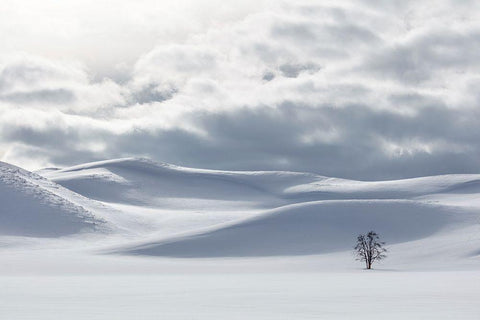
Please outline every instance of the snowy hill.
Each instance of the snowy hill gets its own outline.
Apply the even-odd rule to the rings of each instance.
[[[44,171],[44,176],[68,188],[91,198],[103,201],[138,205],[161,206],[166,201],[173,199],[197,199],[255,203],[256,206],[263,206],[271,203],[276,204],[285,203],[281,199],[284,190],[295,185],[317,181],[323,177],[305,173],[283,172],[233,172],[184,168],[168,164],[156,163],[146,159],[127,158],[116,160],[97,162],[58,170]]]
[[[326,177],[310,173],[269,171],[226,171],[185,168],[143,159],[127,158],[85,164],[63,169],[49,169],[41,172],[45,177],[78,193],[101,202],[120,211],[125,223],[113,223],[125,229],[135,230],[138,237],[132,241],[113,246],[113,251],[124,254],[181,257],[223,257],[296,256],[351,251],[352,241],[356,234],[373,229],[384,235],[384,239],[395,248],[404,244],[414,243],[424,250],[437,250],[439,255],[448,252],[470,257],[480,250],[480,242],[475,235],[479,219],[480,175],[444,175],[392,181],[358,181]],[[457,239],[468,234],[468,244]],[[456,246],[447,245],[456,238]]]
[[[480,175],[447,175],[388,181],[359,181],[326,177],[310,173],[273,171],[227,171],[186,168],[163,163],[157,163],[147,159],[127,158],[114,160],[95,162],[58,170],[53,169],[42,171],[44,176],[78,193],[101,201],[145,205],[161,205],[165,199],[182,198],[206,199],[237,202],[242,201],[253,202],[260,206],[268,206],[269,203],[280,204],[319,200],[348,199],[403,199],[438,193],[480,193]]]
[[[127,158],[85,164],[62,169],[50,168],[33,173],[4,163],[0,166],[2,203],[0,236],[56,237],[83,233],[102,234],[102,242],[88,244],[90,240],[84,238],[85,246],[98,248],[102,252],[113,252],[125,255],[211,258],[216,257],[257,257],[318,255],[350,251],[356,234],[375,229],[394,250],[415,244],[415,250],[438,252],[434,255],[422,255],[426,260],[432,261],[443,255],[459,255],[465,258],[475,256],[480,252],[479,221],[480,175],[445,175],[393,181],[359,181],[331,178],[309,173],[269,171],[225,171],[185,168],[143,159]]]
[[[53,237],[69,235],[81,232],[88,232],[101,231],[105,226],[105,221],[97,218],[85,205],[89,205],[91,209],[100,206],[38,175],[0,161],[0,235],[46,237]]]
[[[283,255],[284,256],[327,253],[352,249],[352,236],[372,229],[381,233],[389,244],[401,243],[429,237],[444,230],[459,229],[467,227],[475,222],[476,216],[464,210],[407,200],[352,200],[348,201],[319,201],[290,205],[268,211],[260,215],[194,234],[152,243],[148,243],[128,251],[135,254],[172,256],[179,257],[257,256]]]

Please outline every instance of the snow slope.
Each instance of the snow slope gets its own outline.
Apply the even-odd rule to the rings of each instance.
[[[355,236],[367,230],[377,230],[383,237],[390,245],[428,237],[447,229],[467,227],[474,223],[477,216],[467,211],[444,206],[433,205],[407,200],[358,200],[340,201],[319,201],[290,205],[268,211],[263,214],[191,235],[185,235],[172,239],[144,244],[128,251],[136,254],[184,257],[254,256],[318,254],[339,251],[350,250]]]
[[[126,158],[121,159],[89,163],[59,170],[52,169],[41,172],[44,176],[83,195],[102,201],[146,205],[162,204],[162,199],[185,198],[256,202],[261,206],[270,201],[275,204],[307,201],[312,200],[352,199],[402,199],[437,193],[480,193],[480,174],[467,174],[447,175],[388,181],[359,181],[326,177],[310,173],[273,171],[226,171],[185,168],[163,163],[157,163],[146,159]]]
[[[228,203],[230,207],[235,204],[250,205],[254,207],[260,207],[284,204],[281,195],[284,189],[297,184],[315,181],[321,177],[312,174],[287,172],[232,172],[184,168],[162,163],[156,163],[146,159],[123,159],[91,163],[59,170],[45,172],[44,176],[76,192],[101,201],[131,205],[152,206],[166,206],[178,199],[175,207],[182,206],[183,199],[193,199],[202,200],[204,204],[215,200],[212,210],[218,207],[219,202]]]
[[[332,178],[325,179],[306,184],[297,185],[287,189],[285,193],[292,195],[309,194],[315,196],[324,194],[338,198],[367,198],[387,199],[408,198],[417,197],[423,195],[441,193],[480,193],[480,175],[474,174],[452,174],[445,175],[386,181],[360,181]]]
[[[55,237],[75,234],[82,232],[99,232],[106,227],[105,221],[96,217],[85,205],[90,205],[90,209],[98,208],[101,204],[95,204],[91,201],[64,188],[38,175],[0,161],[0,235],[43,237]]]
[[[63,169],[51,169],[41,172],[44,176],[76,192],[102,202],[143,223],[143,227],[136,232],[142,235],[131,241],[114,247],[113,252],[125,254],[178,257],[239,257],[296,256],[349,251],[357,234],[374,229],[393,247],[414,242],[419,249],[424,245],[436,250],[456,239],[457,247],[450,246],[448,250],[468,256],[480,251],[480,243],[471,227],[479,224],[480,202],[470,201],[478,198],[480,191],[480,175],[444,175],[392,181],[357,181],[325,177],[311,173],[258,171],[254,172],[193,169],[155,162],[145,159],[126,158],[85,164]],[[468,245],[457,237],[466,233],[473,233]],[[126,224],[124,228],[134,228]]]
[[[241,172],[191,169],[139,159],[129,158],[90,163],[64,169],[50,168],[33,173],[0,162],[0,285],[0,319],[52,319],[59,315],[71,319],[135,319],[166,319],[354,319],[478,319],[480,248],[480,175],[448,175],[391,181],[356,181],[326,177],[309,173],[283,172]],[[388,259],[374,265],[374,270],[364,271],[362,264],[354,259],[352,249],[356,235],[375,229],[387,243]]]

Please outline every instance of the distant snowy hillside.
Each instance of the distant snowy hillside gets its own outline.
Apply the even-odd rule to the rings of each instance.
[[[69,235],[81,232],[88,232],[99,231],[105,227],[105,222],[95,217],[93,213],[83,206],[91,201],[64,188],[38,175],[6,163],[0,162],[0,235],[47,237],[53,237]],[[90,202],[93,207],[98,206]]]
[[[127,158],[123,159],[91,163],[59,170],[43,171],[44,176],[74,191],[94,199],[109,202],[138,205],[161,206],[171,199],[196,199],[230,201],[237,203],[244,201],[260,206],[279,205],[286,202],[281,199],[284,189],[297,185],[320,180],[324,177],[306,173],[282,172],[238,172],[207,170],[186,168],[155,162],[145,159]]]
[[[163,205],[167,199],[186,199],[186,198],[254,203],[258,207],[270,207],[305,201],[343,199],[402,199],[437,193],[448,192],[467,193],[480,192],[480,175],[447,175],[388,181],[359,181],[325,177],[310,173],[271,171],[228,171],[195,169],[154,162],[147,159],[126,158],[121,159],[89,163],[59,170],[51,169],[41,171],[42,175],[74,191],[90,198],[108,202],[141,205]]]
[[[123,254],[180,257],[250,257],[318,255],[350,251],[356,234],[373,229],[378,231],[393,249],[410,248],[397,256],[412,262],[405,252],[415,252],[431,262],[443,255],[467,257],[474,256],[480,251],[480,241],[478,236],[480,217],[480,175],[444,175],[392,181],[358,181],[326,177],[310,173],[271,171],[229,171],[194,169],[154,162],[147,159],[127,158],[89,163],[63,169],[51,168],[38,171],[43,177],[6,164],[2,164],[2,199],[5,204],[2,209],[0,234],[22,235],[44,237],[73,234],[86,230],[107,230],[97,252],[113,252]],[[415,261],[423,261],[416,255]]]

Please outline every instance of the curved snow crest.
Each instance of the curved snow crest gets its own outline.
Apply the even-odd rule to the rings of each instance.
[[[412,178],[399,180],[377,181],[359,181],[334,178],[330,178],[305,184],[297,185],[286,189],[285,193],[294,195],[297,194],[307,194],[336,193],[340,195],[345,195],[349,194],[353,197],[365,197],[369,194],[371,197],[386,198],[399,198],[416,196],[437,193],[476,193],[480,192],[480,174],[450,174],[446,175]]]
[[[270,174],[275,175],[309,176],[323,177],[312,173],[288,171],[240,171],[224,170],[204,169],[185,167],[167,163],[155,161],[148,158],[140,157],[126,157],[128,158],[123,158],[99,161],[92,162],[60,169],[53,168],[57,170],[48,170],[54,173],[77,171],[94,168],[119,166],[128,167],[161,168],[171,170],[186,172],[218,174],[233,175],[242,175],[246,176]]]
[[[143,158],[127,158],[121,159],[95,162],[45,173],[44,176],[74,191],[90,198],[106,202],[157,207],[164,205],[166,200],[177,199],[203,199],[239,202],[243,201],[269,207],[282,205],[287,203],[281,196],[284,189],[293,185],[315,181],[325,178],[314,174],[306,173],[271,171],[226,171],[186,168],[163,163],[159,163]]]
[[[480,174],[456,174],[387,181],[358,181],[345,179],[331,178],[311,173],[274,171],[228,171],[187,168],[164,163],[160,163],[144,158],[125,158],[120,159],[94,162],[54,171],[44,172],[44,176],[78,193],[97,200],[127,204],[150,205],[155,206],[163,203],[160,199],[171,198],[212,199],[238,201],[249,201],[265,204],[265,207],[274,207],[297,202],[337,199],[407,199],[435,193],[480,193]]]
[[[116,226],[120,227],[139,237],[132,243],[132,237],[123,245],[118,245],[114,252],[133,255],[184,257],[239,257],[308,255],[350,250],[357,234],[373,229],[381,234],[385,241],[395,247],[405,243],[434,243],[441,237],[451,237],[444,230],[452,230],[453,239],[466,231],[465,226],[477,223],[478,219],[467,206],[446,206],[445,194],[455,199],[480,193],[480,175],[445,175],[390,181],[358,181],[325,177],[311,173],[272,171],[228,171],[185,168],[141,158],[125,158],[90,163],[62,169],[41,171],[44,176],[83,196],[100,201],[119,210],[120,214],[100,215]],[[455,239],[460,252],[468,247]],[[101,210],[92,210],[97,216]],[[423,251],[433,249],[427,246]]]
[[[259,216],[219,226],[193,234],[181,235],[173,238],[145,243],[132,248],[119,249],[117,252],[126,254],[180,257],[198,257],[202,258],[215,257],[280,256],[319,254],[346,250],[350,250],[356,235],[372,229],[379,232],[389,244],[401,243],[429,237],[446,229],[454,229],[466,226],[475,221],[476,216],[468,212],[457,208],[433,205],[409,200],[329,200],[294,204],[267,211]]]
[[[2,205],[0,209],[0,235],[43,237],[56,237],[88,232],[102,232],[108,230],[106,221],[94,216],[90,210],[83,205],[97,207],[101,204],[94,204],[89,200],[67,189],[36,174],[12,165],[0,162],[0,197]]]

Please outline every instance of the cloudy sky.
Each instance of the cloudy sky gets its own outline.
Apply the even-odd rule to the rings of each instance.
[[[0,12],[0,159],[30,169],[52,166],[66,166],[91,161],[130,156],[139,156],[180,165],[206,168],[310,171],[325,175],[361,179],[383,179],[449,173],[480,173],[480,1],[457,0],[413,1],[404,0],[306,1],[229,0],[95,0],[3,0]]]

